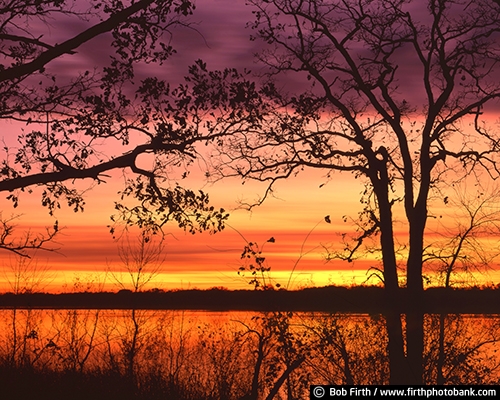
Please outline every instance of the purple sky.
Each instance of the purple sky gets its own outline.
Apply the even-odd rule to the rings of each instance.
[[[196,2],[196,8],[193,15],[188,18],[191,28],[177,27],[172,28],[173,39],[171,44],[178,51],[161,66],[150,64],[135,68],[137,77],[156,76],[165,79],[175,86],[187,73],[188,66],[193,64],[199,58],[206,62],[209,69],[222,69],[227,67],[246,68],[258,73],[263,71],[263,66],[256,64],[254,55],[267,45],[260,40],[250,41],[249,37],[253,32],[250,28],[246,28],[247,23],[254,20],[254,6],[246,5],[246,0],[204,0]],[[109,58],[110,35],[103,35],[78,48],[76,54],[66,56],[52,62],[49,67],[56,71],[60,78],[66,75],[71,78],[76,70],[90,69],[95,65],[106,65]],[[418,107],[422,106],[424,93],[421,81],[421,68],[412,49],[409,47],[399,50],[398,75],[398,91],[405,100],[412,102]],[[59,43],[84,30],[94,21],[88,22],[71,17],[59,18],[41,26],[40,32],[44,34],[43,39],[52,44]],[[304,84],[303,75],[298,76],[289,73],[283,81],[287,90],[295,90]],[[420,1],[409,4],[414,20],[425,20],[426,8],[421,6]],[[33,30],[37,30],[37,25],[32,23]]]
[[[245,5],[243,0],[205,0],[197,2],[195,12],[188,20],[192,28],[182,27],[173,27],[172,32],[173,36],[172,45],[177,51],[163,66],[147,65],[137,69],[138,76],[156,75],[173,83],[180,81],[187,73],[187,68],[198,59],[206,61],[210,69],[222,69],[226,67],[246,68],[255,70],[254,54],[260,49],[262,42],[251,42],[249,38],[251,30],[245,28],[247,22],[252,19],[251,7]],[[66,75],[71,76],[74,70],[94,65],[103,65],[108,61],[109,53],[110,35],[104,35],[80,47],[76,54],[66,56],[52,63],[53,67],[57,68],[60,76]],[[45,37],[50,36],[50,43],[56,43],[68,39],[71,32],[79,33],[88,27],[90,23],[72,18],[54,22]]]

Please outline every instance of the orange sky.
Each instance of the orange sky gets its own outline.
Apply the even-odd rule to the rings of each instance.
[[[337,180],[319,188],[324,181],[319,173],[309,173],[277,186],[276,198],[271,198],[252,212],[237,209],[237,200],[242,198],[253,199],[262,193],[262,186],[247,183],[244,187],[236,180],[204,186],[202,182],[195,180],[191,188],[201,187],[211,195],[212,202],[215,206],[233,210],[226,230],[214,235],[206,233],[193,235],[185,233],[173,224],[167,227],[166,248],[166,259],[162,269],[161,282],[151,285],[166,289],[178,288],[224,286],[232,288],[249,288],[246,280],[238,276],[237,272],[245,241],[240,234],[247,240],[263,244],[271,237],[276,238],[276,243],[267,243],[264,252],[272,269],[271,276],[285,287],[291,278],[290,288],[312,285],[324,285],[332,282],[350,284],[354,280],[359,284],[365,279],[366,263],[326,263],[324,259],[325,251],[322,246],[338,241],[338,235],[345,226],[341,218],[349,209],[355,217],[359,189],[356,181],[344,179],[339,175]],[[113,211],[113,202],[117,197],[116,193],[120,188],[113,179],[111,183],[95,187],[88,197],[84,213],[75,213],[65,207],[58,212],[56,216],[63,230],[58,238],[59,253],[38,252],[35,258],[39,265],[49,267],[55,274],[51,278],[50,290],[57,290],[64,284],[70,287],[76,276],[87,279],[108,269],[117,270],[120,264],[116,243],[112,238],[106,226]],[[43,231],[43,226],[51,226],[54,220],[40,204],[39,196],[33,195],[22,195],[19,209],[14,209],[8,201],[0,199],[4,217],[22,212],[19,222],[18,233],[31,224],[33,231]],[[12,255],[3,250],[0,254],[0,264],[9,265],[15,261]],[[325,215],[331,215],[332,224],[327,224],[324,220]],[[112,279],[108,278],[109,288],[113,288]],[[294,272],[290,279],[292,268]]]
[[[349,231],[350,225],[342,221],[343,214],[355,217],[360,208],[359,197],[362,186],[348,175],[337,174],[331,182],[321,188],[320,184],[325,182],[320,171],[304,173],[297,178],[278,184],[275,198],[271,198],[252,212],[237,209],[237,199],[253,198],[262,192],[262,186],[249,183],[243,186],[236,179],[205,186],[200,180],[192,179],[192,188],[198,187],[210,193],[213,205],[232,210],[228,229],[213,236],[207,233],[190,235],[171,224],[167,229],[165,260],[160,275],[148,287],[166,289],[223,286],[233,289],[250,287],[247,280],[236,273],[242,264],[240,258],[245,243],[244,238],[264,246],[264,254],[271,269],[271,277],[277,282],[292,289],[313,285],[364,283],[368,268],[378,262],[366,259],[350,263],[338,261],[326,263],[324,245],[339,244],[340,233]],[[105,289],[114,290],[120,289],[109,272],[117,273],[121,267],[117,246],[106,226],[113,211],[119,179],[113,179],[107,184],[96,187],[89,193],[84,213],[75,213],[66,207],[57,212],[57,217],[63,229],[58,239],[59,253],[38,252],[34,259],[40,268],[47,268],[46,289],[51,291],[72,290],[76,280],[106,282]],[[19,209],[14,209],[8,201],[0,199],[4,217],[22,212],[18,229],[19,234],[30,224],[33,231],[43,231],[43,227],[52,225],[54,220],[41,205],[36,192],[31,195],[22,195]],[[9,252],[1,251],[0,262],[6,272],[16,260]],[[405,225],[400,223],[395,225],[399,236],[405,236]],[[496,281],[497,273],[491,272],[483,279]],[[7,290],[5,274],[0,279],[2,290]],[[328,225],[324,220],[325,215],[330,215],[332,223]],[[276,243],[265,243],[271,237],[275,237]]]
[[[147,288],[158,287],[164,289],[223,286],[233,289],[250,287],[247,278],[242,278],[237,272],[242,263],[240,259],[246,240],[266,245],[264,254],[271,269],[271,277],[277,282],[292,289],[310,285],[343,284],[360,284],[366,281],[368,268],[379,265],[376,260],[364,259],[350,263],[338,261],[325,262],[325,246],[339,245],[341,232],[352,233],[352,225],[343,221],[344,214],[355,218],[362,207],[359,201],[364,186],[350,174],[335,174],[332,180],[327,182],[322,171],[308,170],[289,180],[278,182],[274,198],[267,199],[265,203],[251,212],[238,208],[238,200],[255,200],[264,193],[264,185],[256,182],[246,182],[244,186],[239,179],[233,178],[210,185],[194,173],[182,183],[187,188],[204,190],[209,193],[214,207],[223,207],[231,213],[226,230],[213,236],[207,233],[193,235],[185,233],[173,224],[168,225],[166,231],[165,262],[162,267],[162,273]],[[38,252],[33,259],[40,267],[49,269],[46,288],[51,291],[72,290],[75,280],[105,282],[105,289],[114,290],[120,289],[109,272],[118,271],[121,266],[116,243],[107,229],[123,180],[121,172],[114,172],[105,184],[94,186],[86,197],[86,204],[84,213],[75,213],[65,205],[55,216],[63,228],[57,240],[58,253]],[[4,217],[20,214],[18,234],[29,228],[42,233],[45,226],[52,226],[55,220],[40,203],[40,189],[36,189],[32,195],[23,194],[17,210],[2,196],[0,206]],[[0,262],[7,274],[16,260],[8,251],[0,251]],[[396,207],[396,230],[399,237],[404,238],[407,229],[400,211]],[[432,215],[454,216],[456,212],[438,201]],[[480,282],[487,281],[498,282],[497,272],[491,270],[489,275],[480,278]],[[5,273],[0,275],[0,290],[9,290]],[[443,220],[431,218],[428,223],[431,232]],[[328,225],[324,220],[325,215],[330,215],[332,223]],[[13,126],[3,124],[4,131],[12,131]],[[91,183],[79,182],[78,187],[82,189]],[[271,237],[275,237],[276,243],[265,243]],[[473,187],[465,189],[471,193],[477,189]],[[378,283],[375,278],[370,283]]]

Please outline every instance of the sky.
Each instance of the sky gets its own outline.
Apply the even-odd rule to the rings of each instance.
[[[367,258],[350,263],[336,261],[325,262],[326,248],[340,243],[341,234],[352,230],[352,224],[342,221],[345,215],[355,218],[361,207],[359,199],[364,187],[350,175],[337,174],[325,185],[326,179],[322,171],[308,171],[276,186],[275,198],[271,198],[251,212],[239,208],[238,201],[242,199],[255,199],[263,194],[264,185],[256,183],[241,184],[236,178],[211,184],[195,173],[185,183],[193,189],[202,189],[209,193],[213,204],[229,210],[231,215],[225,230],[214,235],[206,233],[193,235],[187,234],[173,225],[168,227],[165,242],[165,259],[160,273],[150,285],[161,289],[227,287],[232,289],[249,288],[248,279],[237,274],[242,262],[240,256],[245,245],[251,241],[263,247],[272,279],[291,289],[315,285],[364,283],[368,277],[367,270],[372,266],[377,266],[377,260]],[[66,207],[58,211],[54,219],[40,204],[39,189],[35,189],[33,195],[22,195],[20,208],[14,209],[9,201],[0,198],[0,207],[3,217],[21,214],[18,222],[17,233],[29,229],[35,232],[42,232],[45,226],[52,226],[56,217],[62,229],[52,252],[37,251],[33,261],[47,272],[44,278],[46,288],[51,291],[72,290],[77,282],[85,281],[95,286],[104,283],[106,288],[111,290],[119,288],[115,278],[121,267],[117,243],[110,234],[108,226],[121,181],[121,174],[115,173],[109,178],[107,183],[93,187],[86,198],[85,212],[76,214]],[[157,75],[176,82],[186,75],[187,67],[199,58],[205,60],[211,70],[229,67],[246,68],[258,73],[262,67],[255,63],[254,54],[262,49],[262,42],[248,40],[252,30],[244,27],[252,18],[252,10],[240,0],[204,0],[197,2],[196,9],[190,20],[192,28],[173,29],[173,44],[177,51],[162,67],[147,65],[138,74]],[[99,65],[107,53],[108,38],[104,37],[84,45],[74,55],[67,55],[50,66],[58,70],[58,76],[71,75],[83,65]],[[85,21],[55,20],[50,23],[50,41],[56,43],[70,33],[86,28]],[[0,253],[0,265],[4,264],[3,286],[8,289],[8,275],[18,261],[11,253],[4,251]],[[415,95],[418,91],[416,80],[409,78],[415,73],[412,61],[401,64],[408,78],[401,90]],[[22,128],[15,123],[1,121],[0,129],[7,140]],[[405,235],[406,226],[402,223],[396,225],[399,234]],[[300,83],[291,80],[286,83],[292,87]],[[325,221],[326,215],[330,216],[331,224]],[[273,236],[275,243],[267,242]]]
[[[251,212],[239,208],[238,199],[256,197],[262,193],[264,186],[247,184],[221,182],[214,185],[207,185],[202,182],[192,182],[193,188],[197,184],[210,195],[211,203],[230,211],[230,217],[224,231],[215,234],[203,233],[189,234],[173,225],[167,225],[164,246],[165,259],[161,267],[161,273],[150,286],[163,289],[224,287],[244,289],[249,288],[248,279],[238,275],[238,268],[244,263],[240,258],[246,243],[255,242],[262,248],[274,282],[293,289],[315,285],[362,283],[366,278],[366,262],[350,263],[327,263],[325,259],[326,251],[323,246],[327,246],[340,239],[340,232],[348,231],[342,217],[346,210],[354,209],[359,188],[356,182],[337,182],[318,188],[323,180],[321,174],[310,173],[277,186],[275,196]],[[108,226],[119,186],[111,184],[96,186],[86,199],[85,211],[76,214],[65,206],[55,214],[62,230],[53,246],[57,252],[37,252],[34,258],[40,269],[50,269],[49,279],[45,279],[48,289],[57,291],[62,285],[64,290],[71,290],[75,281],[105,281],[110,290],[119,288],[113,277],[121,270],[121,261],[118,252],[118,244],[109,232]],[[18,233],[30,228],[33,232],[43,232],[45,226],[51,226],[54,220],[40,204],[39,197],[34,194],[22,197],[19,209],[23,214],[19,219]],[[4,251],[1,260],[9,272],[12,265],[17,263],[19,259]],[[2,199],[4,216],[19,213],[7,201]],[[324,218],[329,214],[333,223],[327,224]],[[266,242],[272,237],[276,239],[274,243]],[[310,197],[318,199],[311,204]]]
[[[322,245],[332,242],[332,227],[324,222],[325,215],[331,213],[332,201],[345,207],[345,192],[331,186],[320,190],[321,174],[316,174],[313,182],[304,177],[280,184],[277,189],[276,196],[254,211],[236,210],[240,199],[257,199],[265,188],[261,185],[222,182],[215,185],[208,185],[203,179],[195,177],[185,184],[194,189],[202,189],[209,193],[214,205],[229,210],[231,214],[227,228],[216,235],[202,234],[187,234],[173,225],[166,228],[165,260],[161,268],[162,272],[150,286],[165,289],[223,286],[230,288],[249,288],[248,279],[238,275],[241,254],[247,242],[255,242],[262,246],[270,237],[276,237],[276,243],[265,246],[269,264],[272,268],[271,276],[283,285],[295,288],[315,284],[321,285],[340,279],[348,283],[357,275],[364,277],[365,270],[356,271],[350,266],[342,266],[339,271],[334,271],[325,263]],[[86,198],[85,212],[76,214],[67,208],[60,209],[55,216],[63,229],[53,247],[55,252],[37,251],[34,261],[40,268],[49,270],[44,280],[48,290],[71,290],[75,281],[104,282],[111,290],[119,288],[113,276],[121,267],[117,244],[107,229],[120,185],[119,172],[107,184],[94,187]],[[258,50],[258,45],[248,40],[250,32],[245,26],[252,16],[250,9],[240,1],[211,0],[198,2],[195,12],[190,21],[193,28],[174,29],[173,44],[178,52],[154,73],[149,65],[143,74],[165,76],[177,83],[187,73],[187,67],[200,58],[206,60],[210,68],[215,69],[229,66],[241,69],[255,67],[253,54]],[[3,216],[20,215],[18,233],[28,229],[34,232],[43,232],[45,226],[51,226],[54,220],[40,204],[39,189],[34,194],[22,196],[20,208],[14,209],[9,201],[1,199]],[[77,53],[54,62],[59,78],[69,76],[82,65],[100,64],[107,55],[106,37],[79,47]],[[69,32],[84,29],[86,23],[72,20],[52,23],[51,40],[56,43],[64,39]],[[8,274],[18,262],[17,258],[8,252],[1,252],[0,257]],[[18,132],[25,127],[3,121],[3,132]],[[311,193],[317,193],[318,202],[312,205],[306,204]],[[359,191],[354,185],[350,190]]]

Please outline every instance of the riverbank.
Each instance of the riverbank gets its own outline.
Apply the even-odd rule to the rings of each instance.
[[[389,309],[413,310],[417,309],[426,313],[466,313],[475,314],[500,313],[500,289],[455,289],[435,288],[427,289],[418,301],[404,289],[400,289],[396,297],[388,299],[382,288],[362,286],[349,288],[334,286],[315,288],[308,288],[296,291],[274,290],[263,291],[245,290],[232,291],[224,289],[163,291],[157,290],[135,293],[125,290],[117,292],[77,293],[65,293],[57,294],[41,293],[21,294],[5,293],[0,295],[0,308],[44,308],[67,309],[149,309],[210,310],[227,311],[231,310],[252,311],[311,311],[365,313],[382,313]]]

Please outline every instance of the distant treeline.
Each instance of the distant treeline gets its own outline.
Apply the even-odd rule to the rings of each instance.
[[[6,293],[0,295],[0,308],[16,308],[117,309],[159,309],[198,310],[293,311],[355,312],[366,313],[379,313],[389,309],[420,310],[426,313],[500,313],[500,289],[455,289],[435,288],[427,289],[422,299],[417,302],[402,288],[397,298],[387,299],[384,290],[378,287],[344,287],[330,286],[318,288],[308,288],[296,291],[274,290],[259,291],[251,290],[229,290],[218,288],[203,290],[198,289],[169,291],[155,290],[135,293],[127,290],[122,290],[117,293],[109,292],[94,292],[53,294],[45,293],[30,293],[20,294]]]

